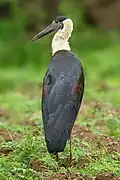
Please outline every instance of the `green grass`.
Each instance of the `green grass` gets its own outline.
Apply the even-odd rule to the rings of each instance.
[[[6,156],[3,154],[0,155],[0,180],[26,180],[49,179],[56,174],[64,172],[66,174],[70,172],[74,172],[94,178],[98,173],[107,172],[111,172],[120,177],[120,167],[119,152],[108,152],[106,145],[98,140],[89,141],[81,140],[75,136],[73,139],[73,167],[71,170],[68,165],[69,153],[69,147],[68,143],[64,153],[60,153],[60,160],[58,165],[55,161],[55,157],[52,157],[48,154],[44,140],[42,121],[40,106],[41,95],[40,88],[40,83],[42,80],[45,70],[45,68],[40,69],[40,68],[35,69],[30,66],[26,66],[26,68],[8,68],[0,69],[0,107],[4,109],[8,113],[8,117],[6,117],[4,112],[0,117],[0,129],[6,128],[11,136],[13,136],[12,132],[16,132],[22,135],[19,139],[14,140],[14,136],[11,141],[1,140],[0,148],[7,148],[13,150]],[[119,106],[120,102],[119,67],[120,64],[119,57],[120,59],[119,46],[115,45],[115,46],[85,53],[81,53],[81,58],[83,61],[86,79],[86,86],[83,107],[84,107],[78,117],[77,123],[88,128],[99,137],[99,134],[105,134],[109,136],[115,136],[115,138],[120,137],[120,111]],[[86,162],[86,165],[81,164],[84,158]],[[103,125],[99,124],[102,120]],[[77,55],[80,55],[79,51]],[[97,101],[98,105],[95,105]],[[65,167],[62,166],[64,163]]]

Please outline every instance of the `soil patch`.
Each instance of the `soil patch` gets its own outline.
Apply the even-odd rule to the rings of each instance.
[[[75,124],[73,128],[73,135],[77,136],[80,139],[84,141],[86,141],[93,144],[94,142],[94,147],[96,146],[100,148],[104,148],[103,147],[110,153],[116,152],[119,153],[120,151],[120,138],[111,137],[103,135],[96,135],[91,132],[93,131],[91,131],[86,127],[83,126],[83,127],[76,124]]]
[[[105,144],[106,147],[108,152],[111,153],[111,152],[115,152],[120,153],[120,138],[111,137],[107,136],[103,136],[103,135],[99,137],[98,136],[99,141],[104,144]]]
[[[80,168],[85,168],[89,165],[90,161],[87,157],[83,157],[79,159],[78,158],[77,164],[76,162],[75,167]],[[74,164],[73,162],[73,166],[74,168]]]
[[[96,176],[95,180],[118,180],[118,177],[113,174],[114,173],[106,172],[108,173],[103,173]]]
[[[75,124],[73,128],[73,132],[72,130],[73,135],[74,135],[81,139],[86,140],[96,137],[95,136],[92,132],[93,131],[90,131],[87,127],[83,126],[78,126],[80,125]]]
[[[31,159],[29,163],[29,166],[34,170],[38,172],[40,172],[48,169],[47,168],[47,167],[44,166],[39,159]]]
[[[9,130],[5,128],[0,128],[0,143],[3,141],[13,141],[21,138],[22,136],[23,135],[19,132],[14,132]]]
[[[4,147],[5,148],[0,148],[0,156],[4,155],[7,156],[11,151],[12,153],[12,149]]]
[[[79,174],[72,172],[70,173],[65,173],[67,174],[61,173],[57,174],[51,178],[53,179],[51,180],[67,180],[71,179],[72,180],[93,180],[91,178],[87,176],[83,176]]]
[[[60,180],[58,179],[63,180],[67,180],[71,179],[76,180],[90,180],[92,179],[86,176],[83,176],[79,174],[72,172],[70,173],[65,173],[67,174],[63,173],[59,173],[51,177],[52,180]],[[31,168],[38,172],[43,172],[43,173],[46,177],[46,173],[48,170],[48,168],[41,163],[39,159],[31,159],[29,163],[30,167]]]

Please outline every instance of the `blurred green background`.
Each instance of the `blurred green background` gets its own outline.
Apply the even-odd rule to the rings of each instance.
[[[109,0],[83,0],[79,1],[69,0],[33,0],[35,1],[27,0],[21,0],[17,1],[13,0],[2,0],[0,3],[0,48],[1,86],[2,89],[4,83],[7,86],[11,85],[11,81],[14,81],[14,75],[16,83],[19,75],[19,79],[23,75],[22,71],[28,72],[32,67],[35,70],[31,70],[33,74],[36,73],[38,78],[39,75],[38,70],[42,74],[44,73],[50,60],[51,52],[51,41],[53,34],[36,42],[32,44],[31,39],[45,26],[49,23],[58,15],[65,15],[73,19],[74,25],[74,31],[70,40],[71,47],[74,52],[80,57],[84,65],[87,86],[94,89],[96,88],[107,91],[109,89],[113,88],[118,95],[116,99],[118,105],[120,101],[119,89],[120,87],[120,33],[119,34],[120,21],[118,17],[120,13],[120,6],[117,0],[113,2]],[[18,76],[17,73],[16,68],[20,68]],[[34,81],[34,75],[29,76],[28,74],[28,78],[33,77]],[[8,68],[13,70],[10,70],[6,72]],[[7,79],[11,77],[10,81]]]

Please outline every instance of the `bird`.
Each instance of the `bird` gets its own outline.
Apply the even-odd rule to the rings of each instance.
[[[52,154],[56,155],[56,161],[60,161],[59,160],[58,152],[64,152],[66,144],[69,139],[70,145],[70,153],[69,166],[72,167],[72,139],[71,135],[73,127],[79,111],[83,98],[84,93],[85,81],[83,66],[81,61],[72,51],[69,43],[69,39],[71,36],[73,29],[73,23],[72,19],[62,15],[56,17],[51,23],[34,37],[31,41],[35,41],[53,32],[54,32],[54,36],[52,40],[52,52],[51,59],[43,79],[42,92],[42,101],[41,106],[43,123],[45,139],[46,144],[48,152]]]

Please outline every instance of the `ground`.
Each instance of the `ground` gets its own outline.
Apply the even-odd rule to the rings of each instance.
[[[0,73],[2,74],[0,81],[2,85],[0,88],[0,179],[3,180],[31,180],[37,180],[41,179],[46,180],[71,180],[78,180],[76,179],[87,180],[91,179],[100,180],[118,180],[120,176],[120,127],[119,129],[120,121],[119,94],[116,99],[116,94],[120,91],[118,80],[114,81],[111,86],[111,79],[106,82],[100,81],[87,82],[84,99],[72,132],[73,141],[72,139],[73,153],[73,167],[69,169],[69,142],[67,145],[64,153],[59,153],[59,162],[55,163],[55,157],[48,154],[44,140],[44,135],[40,108],[41,92],[41,84],[44,72],[34,71],[34,69],[22,69],[24,70],[17,69],[11,70],[1,69]]]

